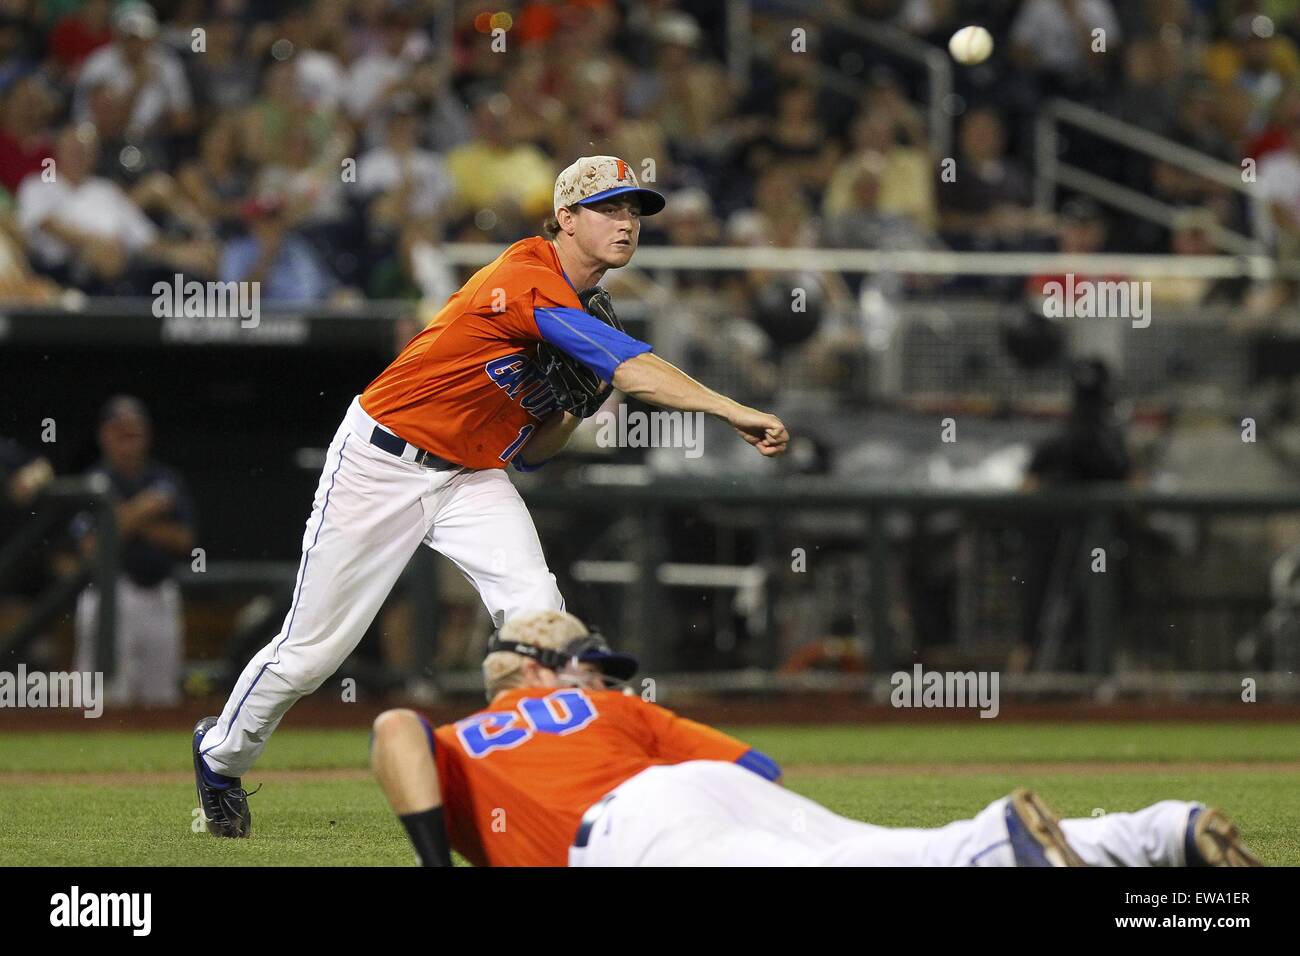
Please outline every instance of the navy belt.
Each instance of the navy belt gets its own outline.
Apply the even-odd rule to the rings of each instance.
[[[460,465],[410,444],[401,438],[376,425],[370,437],[370,443],[398,457],[438,471],[460,469]],[[408,457],[407,452],[408,448],[414,451],[414,457]]]
[[[614,798],[614,794],[609,794],[588,808],[584,813],[573,844],[577,848],[583,848],[587,846],[592,829],[602,816],[608,805]]]

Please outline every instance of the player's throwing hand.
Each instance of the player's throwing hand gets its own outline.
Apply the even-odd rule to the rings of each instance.
[[[789,434],[783,423],[775,416],[737,403],[727,419],[745,441],[756,448],[764,456],[771,457],[784,453],[787,449]]]

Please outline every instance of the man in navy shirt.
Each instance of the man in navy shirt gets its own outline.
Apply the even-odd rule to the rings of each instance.
[[[183,638],[180,588],[171,576],[176,560],[190,555],[194,540],[194,510],[185,484],[176,472],[150,458],[152,434],[149,412],[139,400],[124,395],[110,399],[101,412],[98,439],[103,458],[89,473],[106,477],[119,500],[116,511],[120,546],[120,573],[117,586],[118,619],[115,672],[107,687],[109,702],[166,706],[179,704]],[[99,594],[90,587],[81,595],[76,612],[77,669],[94,670]],[[85,554],[93,552],[95,531],[90,515],[81,515],[73,526]]]

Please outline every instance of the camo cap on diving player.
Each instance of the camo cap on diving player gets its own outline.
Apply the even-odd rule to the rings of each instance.
[[[627,193],[635,193],[640,197],[641,215],[654,215],[664,208],[666,200],[660,193],[641,187],[629,164],[614,156],[581,157],[560,173],[555,182],[553,207],[557,211],[562,207],[596,202],[610,197]]]

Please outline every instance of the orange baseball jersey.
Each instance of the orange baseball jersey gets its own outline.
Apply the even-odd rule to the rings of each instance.
[[[584,811],[621,783],[651,766],[697,760],[738,761],[772,780],[780,774],[770,759],[730,736],[636,697],[610,690],[594,691],[568,687],[515,689],[501,693],[488,708],[458,722],[437,727],[431,734],[451,846],[477,866],[565,866]]]
[[[503,468],[513,460],[520,470],[533,470],[542,462],[524,462],[515,457],[541,421],[558,408],[536,358],[537,342],[546,340],[593,369],[606,382],[613,380],[614,369],[624,360],[651,350],[651,346],[603,323],[584,311],[550,241],[537,236],[513,244],[492,263],[477,271],[361,395],[361,406],[372,418],[409,443],[469,468]]]

